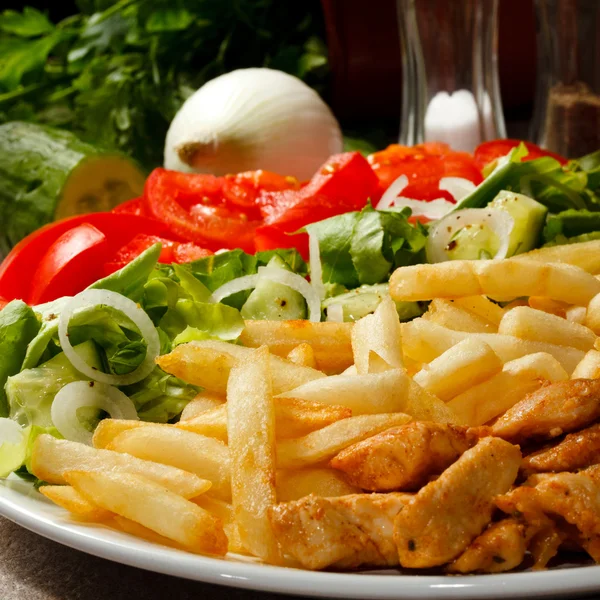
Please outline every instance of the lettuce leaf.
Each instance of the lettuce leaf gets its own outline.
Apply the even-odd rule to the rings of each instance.
[[[600,212],[592,212],[585,210],[568,210],[548,217],[546,225],[543,231],[543,236],[546,243],[551,242],[560,237],[565,238],[569,238],[595,232],[600,232]]]

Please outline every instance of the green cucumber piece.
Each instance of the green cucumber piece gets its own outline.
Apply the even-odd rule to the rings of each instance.
[[[487,207],[505,211],[514,218],[514,226],[511,234],[507,256],[523,253],[538,247],[542,231],[548,212],[548,208],[526,195],[503,190],[499,192]]]
[[[5,254],[21,239],[41,226],[54,220],[85,213],[110,210],[115,206],[142,193],[145,179],[139,168],[128,158],[118,154],[102,151],[80,140],[73,133],[31,123],[10,122],[0,126],[0,216],[3,227],[0,236],[0,251]]]
[[[305,319],[307,315],[306,301],[302,295],[285,285],[267,280],[261,280],[243,305],[240,312],[242,317],[249,320],[292,320]],[[290,270],[284,260],[275,254],[267,264],[267,268]]]

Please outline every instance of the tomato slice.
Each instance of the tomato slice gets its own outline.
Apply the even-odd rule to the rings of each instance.
[[[223,248],[239,247],[248,252],[254,252],[254,231],[261,221],[249,219],[247,214],[223,204],[222,197],[217,197],[216,189],[217,185],[214,181],[205,179],[210,176],[179,173],[160,168],[154,170],[147,179],[144,197],[144,205],[148,213],[165,224],[173,234],[182,239],[212,250]],[[203,195],[198,190],[207,190],[212,184],[213,196]]]
[[[143,208],[142,199],[141,197],[135,198],[125,202],[115,207],[111,212],[118,214],[124,214],[143,215]]]
[[[291,235],[285,233],[273,226],[264,225],[256,229],[255,236],[255,241],[256,251],[263,251],[284,248],[296,248],[306,262],[309,258],[308,236],[306,233],[302,233]]]
[[[66,232],[84,223],[94,226],[106,236],[108,256],[124,245],[140,232],[155,235],[168,235],[168,228],[157,220],[131,214],[93,213],[68,218],[45,226],[32,233],[17,244],[0,265],[0,294],[8,300],[17,299],[27,300],[29,298],[32,279],[36,268],[53,243]]]
[[[275,227],[283,232],[293,232],[307,224],[312,223],[343,213],[362,209],[377,191],[378,181],[366,159],[358,152],[334,155],[324,164],[307,185],[298,190],[286,190],[278,192],[263,192],[260,199],[262,212],[265,219],[265,224]]]
[[[178,263],[178,264],[191,262],[215,254],[209,250],[196,245],[192,243],[177,243],[173,251],[173,262]]]
[[[31,290],[28,300],[29,304],[38,304],[53,300],[61,296],[74,295],[98,279],[103,275],[100,266],[102,257],[106,251],[108,245],[106,236],[97,228],[86,222],[62,234],[50,247],[45,254],[36,269],[31,282]]]
[[[521,140],[511,139],[500,139],[483,143],[477,147],[474,153],[474,159],[477,167],[481,170],[493,161],[507,154],[514,148],[521,144]],[[547,156],[555,159],[563,165],[569,162],[565,158],[555,153],[545,150],[534,144],[529,142],[523,142],[530,153],[522,160],[527,161]]]

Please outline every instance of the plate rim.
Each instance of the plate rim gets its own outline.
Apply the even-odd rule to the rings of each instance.
[[[22,481],[29,489],[28,495],[18,491],[4,481],[0,484],[0,515],[34,533],[66,546],[100,558],[154,572],[200,582],[244,589],[292,595],[338,598],[371,598],[375,600],[422,598],[478,598],[482,599],[532,597],[564,597],[564,593],[583,594],[600,591],[600,566],[583,566],[537,572],[455,576],[354,573],[340,573],[313,571],[201,556],[135,539],[135,548],[125,535],[123,542],[96,536],[105,527],[77,522],[61,517],[51,518],[38,511],[33,511],[17,502],[18,496],[53,507],[43,496],[32,498],[33,484]]]

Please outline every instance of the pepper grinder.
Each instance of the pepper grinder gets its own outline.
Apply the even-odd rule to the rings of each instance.
[[[497,65],[497,24],[498,0],[397,0],[397,4],[403,64],[403,87],[400,140],[402,145],[410,145],[431,141],[439,141],[447,143],[457,150],[472,151],[481,142],[506,136],[500,93]]]

